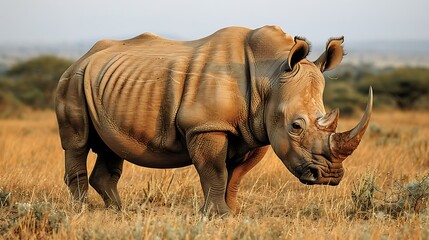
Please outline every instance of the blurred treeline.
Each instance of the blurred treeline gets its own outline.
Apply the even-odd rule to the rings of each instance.
[[[374,91],[374,107],[380,110],[391,110],[395,109],[404,110],[429,110],[429,68],[418,67],[378,68],[368,65],[363,65],[357,66],[348,64],[344,64],[333,71],[325,74],[326,85],[324,96],[325,105],[329,107],[339,107],[342,115],[352,115],[356,113],[358,109],[364,109],[366,103],[369,86],[372,86]]]
[[[410,67],[394,68],[377,68],[365,65],[359,66],[344,64],[334,70],[325,74],[326,86],[324,96],[325,105],[329,108],[340,107],[342,116],[354,114],[358,111],[364,109],[369,86],[374,88],[374,104],[375,108],[387,110],[397,109],[406,110],[429,110],[429,68],[414,68]],[[54,95],[58,80],[64,71],[71,65],[73,61],[52,56],[41,56],[16,64],[0,74],[0,117],[18,116],[24,110],[54,109]]]
[[[4,72],[0,73],[0,117],[14,117],[19,116],[24,111],[33,109],[35,110],[54,109],[54,94],[59,79],[62,74],[73,62],[73,61],[52,56],[41,56],[15,64]]]

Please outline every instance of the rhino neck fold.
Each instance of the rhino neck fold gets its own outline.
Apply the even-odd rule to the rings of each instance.
[[[247,138],[245,135],[245,141],[252,144],[250,145],[256,145],[260,146],[269,144],[268,135],[266,130],[265,117],[265,110],[266,100],[269,92],[267,88],[269,85],[269,80],[267,86],[267,79],[261,79],[256,77],[255,60],[252,52],[249,45],[245,43],[246,51],[247,89],[246,96],[246,100],[248,111],[248,115],[247,122],[243,124],[247,126],[240,126],[242,133],[247,132]]]

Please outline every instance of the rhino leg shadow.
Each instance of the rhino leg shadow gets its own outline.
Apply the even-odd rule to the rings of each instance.
[[[237,197],[240,186],[241,181],[245,174],[247,174],[254,166],[260,162],[260,161],[265,155],[268,149],[268,145],[264,147],[258,148],[247,153],[245,157],[243,162],[236,166],[228,169],[228,182],[225,197],[226,202],[231,211],[233,215],[237,215],[240,210],[239,202]]]

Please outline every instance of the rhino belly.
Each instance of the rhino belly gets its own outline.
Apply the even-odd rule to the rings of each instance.
[[[116,127],[112,127],[111,122],[110,124],[102,120],[98,124],[94,124],[95,129],[102,140],[107,146],[110,149],[122,158],[134,164],[145,167],[156,168],[173,168],[191,165],[192,163],[186,148],[182,146],[168,149],[168,146],[163,146],[155,141],[156,137],[151,141],[144,142],[143,138],[140,140],[125,132],[121,131]],[[180,141],[176,143],[176,145],[181,145]]]

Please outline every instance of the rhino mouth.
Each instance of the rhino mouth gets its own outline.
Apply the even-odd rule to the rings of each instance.
[[[328,185],[335,186],[339,184],[344,174],[344,170],[342,165],[336,166],[327,160],[324,165],[319,162],[314,160],[309,160],[310,164],[303,168],[301,172],[302,173],[299,177],[299,181],[304,184],[311,185],[319,184],[320,185]]]

